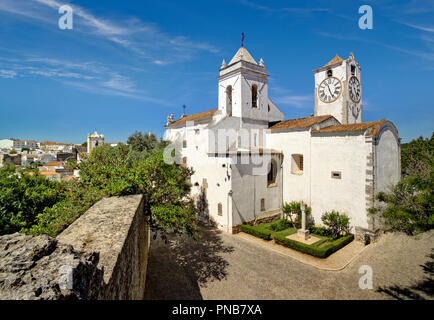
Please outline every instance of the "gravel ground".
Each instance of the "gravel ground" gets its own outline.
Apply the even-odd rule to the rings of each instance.
[[[434,230],[412,238],[402,234],[388,234],[383,236],[378,243],[371,245],[354,261],[342,271],[321,271],[247,241],[210,228],[203,228],[199,242],[171,240],[166,244],[159,239],[152,242],[148,265],[146,299],[331,299],[434,299]],[[373,289],[360,289],[358,283],[361,276],[358,272],[361,265],[371,266],[373,273]]]

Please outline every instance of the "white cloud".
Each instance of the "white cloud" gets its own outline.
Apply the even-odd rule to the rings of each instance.
[[[103,82],[102,81],[102,86],[107,88],[128,92],[133,92],[135,91],[134,87],[135,87],[134,83],[129,79],[124,76],[117,74],[112,74],[112,76],[110,80]]]
[[[419,30],[425,31],[427,32],[434,33],[434,27],[430,26],[424,26],[412,24],[408,23],[400,22],[398,22],[409,27]]]
[[[84,8],[73,4],[67,1],[60,2],[56,0],[25,0],[21,1],[11,0],[0,0],[0,10],[18,16],[23,16],[52,24],[57,24],[58,8],[62,5],[69,4],[73,9],[74,17],[77,16],[74,20],[74,32],[82,34],[94,36],[119,45],[142,58],[149,60],[153,64],[161,65],[189,60],[198,52],[206,52],[214,54],[218,52],[217,48],[206,42],[194,41],[185,36],[168,34],[160,30],[157,25],[150,23],[146,23],[137,18],[121,19],[114,21],[96,16]]]
[[[0,69],[0,78],[3,78],[10,79],[14,78],[17,74],[15,71],[11,70],[4,70]]]

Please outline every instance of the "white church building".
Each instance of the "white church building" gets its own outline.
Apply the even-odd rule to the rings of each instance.
[[[346,60],[337,55],[326,65],[314,71],[315,83],[315,103],[313,117],[284,120],[285,115],[268,96],[268,76],[263,59],[258,64],[242,46],[228,64],[223,59],[218,80],[218,108],[190,115],[183,114],[177,121],[170,115],[166,127],[165,139],[173,142],[178,163],[192,168],[194,172],[191,178],[193,196],[196,200],[203,219],[212,220],[219,228],[228,232],[237,232],[241,224],[269,220],[282,215],[282,207],[285,202],[302,201],[312,207],[312,217],[315,224],[321,225],[321,217],[326,211],[336,210],[349,216],[353,230],[358,236],[378,230],[378,221],[367,212],[373,206],[375,194],[386,189],[400,180],[400,140],[397,129],[392,122],[385,120],[362,122],[363,112],[361,84],[361,70],[352,53]]]

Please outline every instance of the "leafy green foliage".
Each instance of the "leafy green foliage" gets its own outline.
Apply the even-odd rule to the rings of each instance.
[[[164,162],[162,148],[145,153],[132,150],[130,146],[120,144],[115,147],[101,146],[94,149],[88,159],[80,164],[80,177],[83,184],[90,188],[97,188],[104,191],[108,196],[118,196],[132,194],[145,194],[145,207],[152,216],[155,229],[163,231],[163,233],[185,233],[196,236],[196,210],[192,200],[189,196],[191,186],[189,180],[193,172],[191,169],[182,167],[175,164],[168,164]]]
[[[414,165],[421,162],[426,163],[432,162],[432,158],[434,153],[434,132],[430,139],[426,138],[425,139],[421,136],[418,138],[407,143],[401,145],[401,162],[402,174],[405,176],[409,175]]]
[[[266,240],[271,240],[271,235],[272,233],[268,230],[264,228],[258,228],[258,226],[242,225],[241,226],[241,231],[252,235],[259,238]]]
[[[17,151],[14,149],[13,149],[8,153],[12,155],[13,154],[17,154]]]
[[[311,225],[306,228],[311,232],[309,233],[321,236],[328,237],[332,236],[332,234],[331,230],[328,229],[323,227],[317,227],[313,225]]]
[[[390,192],[381,192],[375,195],[380,204],[370,210],[372,214],[379,214],[383,223],[383,227],[387,230],[404,232],[411,235],[426,231],[434,228],[434,195],[433,191],[434,185],[434,152],[433,135],[430,139],[424,139],[421,137],[406,144],[402,144],[402,159],[403,177],[396,185],[392,187]]]
[[[350,218],[344,214],[340,214],[339,212],[332,210],[334,211],[324,213],[321,218],[323,223],[327,226],[330,231],[333,238],[336,239],[343,235],[347,235],[349,233],[350,227]]]
[[[166,143],[160,142],[155,143],[154,139],[150,138],[154,142],[143,149],[121,144],[115,147],[105,145],[94,148],[86,160],[79,164],[81,181],[58,182],[52,181],[38,174],[38,169],[32,166],[23,170],[16,170],[14,166],[5,165],[0,171],[0,234],[10,233],[19,231],[35,235],[46,234],[53,236],[57,235],[95,203],[105,196],[117,196],[133,194],[144,194],[145,208],[151,219],[151,226],[154,230],[161,231],[163,239],[167,233],[181,234],[185,233],[196,238],[197,232],[196,209],[192,200],[189,196],[191,186],[189,181],[193,171],[175,164],[166,164],[163,159],[163,148]],[[71,162],[71,168],[75,168],[76,164]]]
[[[127,143],[134,151],[141,152],[147,155],[151,152],[156,149],[160,149],[166,145],[166,142],[158,140],[155,135],[151,133],[149,134],[144,134],[138,131],[136,131],[127,139]]]
[[[296,201],[292,201],[292,202],[284,204],[282,209],[285,216],[291,221],[293,221],[293,224],[296,229],[301,228],[302,218],[301,206],[301,202]],[[306,222],[307,226],[313,224],[311,216],[311,207],[307,206],[306,209]],[[292,217],[295,214],[296,216],[294,221]]]
[[[65,163],[64,168],[69,171],[73,171],[73,170],[78,168],[78,165],[76,160],[74,159],[70,159]]]
[[[290,221],[284,219],[280,219],[274,222],[270,225],[270,229],[273,231],[281,231],[290,228],[292,224],[291,223]]]
[[[16,232],[30,227],[36,222],[38,214],[42,213],[45,208],[50,207],[63,199],[65,195],[65,191],[62,184],[58,182],[49,180],[42,176],[37,174],[37,170],[32,171],[24,170],[17,171],[13,165],[5,165],[0,170],[0,234],[6,234]]]
[[[59,201],[52,206],[48,206],[40,213],[36,216],[35,223],[29,228],[25,228],[20,231],[22,232],[34,235],[46,234],[55,237],[85,212],[94,204],[107,195],[102,190],[95,188],[91,188],[84,186],[81,182],[73,180],[75,181],[62,182],[62,185],[64,198]]]

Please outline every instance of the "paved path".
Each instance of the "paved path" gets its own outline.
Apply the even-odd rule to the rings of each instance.
[[[212,229],[203,229],[199,242],[171,240],[166,244],[160,240],[152,241],[148,271],[146,299],[370,299],[417,298],[434,299],[433,285],[434,231],[414,238],[399,234],[390,234],[383,236],[375,246],[369,246],[342,271],[324,271],[301,263],[291,258],[244,239]],[[362,275],[357,272],[362,265],[370,265],[373,270],[373,290],[361,290],[357,284]]]

